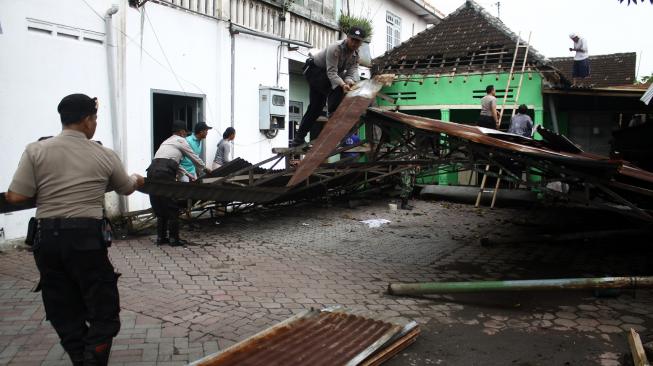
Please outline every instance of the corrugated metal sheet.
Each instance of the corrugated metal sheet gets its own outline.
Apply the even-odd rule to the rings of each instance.
[[[529,156],[562,164],[566,166],[579,168],[584,171],[590,171],[598,177],[603,177],[621,174],[653,184],[653,173],[638,168],[622,160],[615,160],[605,157],[583,152],[575,153],[567,151],[556,151],[555,144],[550,144],[545,141],[538,141],[479,127],[448,122],[416,116],[370,108],[367,115],[373,118],[382,118],[404,124],[422,130],[445,134],[495,148],[524,154]]]
[[[145,179],[145,185],[138,190],[143,193],[163,196],[181,200],[186,199],[190,199],[227,202],[235,201],[257,203],[269,202],[284,194],[287,189],[283,188],[257,187],[241,187],[228,185],[174,182]]]
[[[359,88],[347,94],[337,109],[326,124],[317,139],[313,142],[313,146],[305,156],[298,166],[296,171],[286,186],[293,187],[308,178],[311,174],[334,150],[342,140],[346,137],[349,132],[360,119],[384,84],[390,82],[394,79],[394,75],[380,75],[370,80],[366,80],[359,84]]]
[[[400,338],[418,328],[416,323],[412,322],[406,325],[402,325],[355,315],[342,311],[326,311],[310,310],[289,319],[243,341],[225,350],[206,357],[191,364],[197,366],[297,366],[302,365],[321,366],[340,366],[361,364],[377,351],[392,345]]]
[[[210,174],[207,175],[203,178],[212,178],[223,177],[254,165],[249,162],[241,158],[236,158],[231,161],[217,169],[213,170]],[[282,169],[272,170],[265,169],[257,166],[254,170],[254,174],[273,173],[282,171]]]

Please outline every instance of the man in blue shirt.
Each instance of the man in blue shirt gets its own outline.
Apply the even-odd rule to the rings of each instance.
[[[517,114],[512,117],[508,133],[520,135],[528,138],[532,138],[534,131],[534,126],[533,122],[530,117],[527,113],[528,109],[526,105],[523,104],[518,107]]]
[[[187,142],[188,142],[195,154],[199,156],[201,154],[202,146],[202,141],[207,137],[208,131],[213,128],[209,126],[204,122],[198,122],[195,126],[194,130],[194,134],[186,137]],[[186,173],[182,176],[181,181],[186,182],[192,181],[197,179],[198,177],[194,163],[187,157],[184,156],[180,163],[180,165]]]

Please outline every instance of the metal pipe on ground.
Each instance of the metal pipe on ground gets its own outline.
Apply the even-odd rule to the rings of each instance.
[[[388,293],[392,295],[423,295],[434,294],[467,293],[518,291],[569,290],[590,289],[628,289],[653,287],[653,277],[603,277],[599,278],[579,278],[557,279],[520,280],[500,281],[443,282],[409,283],[399,283],[389,284]]]

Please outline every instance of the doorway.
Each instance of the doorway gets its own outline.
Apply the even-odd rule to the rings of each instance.
[[[173,120],[181,120],[186,122],[186,127],[189,131],[193,131],[194,126],[199,122],[204,120],[204,95],[182,93],[171,91],[153,90],[152,93],[152,157],[163,141],[172,135],[171,127]],[[205,154],[204,148],[200,157],[204,158]]]
[[[289,122],[288,134],[289,142],[293,141],[302,119],[303,115],[303,102],[298,101],[294,101],[290,100],[289,103]]]

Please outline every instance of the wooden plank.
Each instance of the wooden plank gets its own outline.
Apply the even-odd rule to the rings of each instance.
[[[634,366],[649,366],[650,364],[647,359],[639,334],[635,330],[631,328],[628,334],[628,340],[633,358]]]
[[[420,328],[415,328],[404,336],[400,338],[395,342],[391,345],[387,347],[365,360],[360,366],[375,366],[379,365],[393,357],[411,344],[414,343],[417,337],[420,333]]]
[[[390,84],[394,79],[394,75],[390,74],[376,76],[370,80],[362,81],[357,89],[347,94],[338,108],[330,118],[333,123],[327,123],[317,139],[314,141],[313,146],[306,154],[304,159],[299,164],[295,173],[287,184],[287,187],[292,187],[302,182],[335,150],[338,145],[356,124],[360,121],[360,117],[364,114],[384,84]]]

